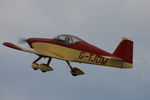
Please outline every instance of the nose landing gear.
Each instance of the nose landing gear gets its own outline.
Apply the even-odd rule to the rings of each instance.
[[[32,67],[34,70],[38,70],[39,68],[39,64],[37,62],[43,57],[39,56],[39,58],[38,58],[32,63]]]
[[[42,64],[39,65],[37,62],[43,57],[39,56],[40,57],[36,59],[32,64],[32,68],[35,70],[36,70],[40,69],[42,72],[53,71],[53,68],[49,66],[50,62],[51,62],[52,58],[49,58],[48,62],[47,63],[47,64],[42,63]]]
[[[32,63],[32,67],[34,70],[38,70],[39,68],[39,64],[35,63]]]

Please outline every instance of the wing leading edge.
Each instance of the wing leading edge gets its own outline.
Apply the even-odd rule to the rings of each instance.
[[[4,45],[11,48],[22,51],[31,53],[36,54],[42,56],[51,57],[61,59],[59,58],[64,58],[62,56],[52,52],[49,52],[49,55],[47,55],[44,53],[43,52],[43,51],[38,50],[26,47],[24,47],[17,45],[16,45],[12,43],[6,42],[2,44]]]

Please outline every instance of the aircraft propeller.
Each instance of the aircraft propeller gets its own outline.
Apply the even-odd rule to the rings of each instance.
[[[20,38],[18,41],[19,44],[22,44],[27,42],[27,39],[23,38]]]

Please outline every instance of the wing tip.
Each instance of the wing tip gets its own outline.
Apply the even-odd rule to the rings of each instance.
[[[22,49],[17,46],[13,44],[8,42],[4,42],[3,45],[8,47],[13,48],[19,50],[20,50]]]

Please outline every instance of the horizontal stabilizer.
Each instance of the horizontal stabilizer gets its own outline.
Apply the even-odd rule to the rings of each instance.
[[[102,57],[115,60],[123,61],[123,59],[117,58],[118,57],[108,56],[102,56]]]
[[[140,63],[144,62],[143,61],[137,60],[133,60],[133,62]]]

